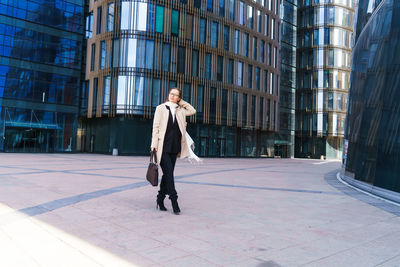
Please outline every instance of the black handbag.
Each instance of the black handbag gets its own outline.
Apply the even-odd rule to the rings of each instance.
[[[151,150],[150,161],[146,176],[146,178],[152,186],[158,186],[158,170],[157,159],[157,155],[155,150],[153,150],[152,152]]]

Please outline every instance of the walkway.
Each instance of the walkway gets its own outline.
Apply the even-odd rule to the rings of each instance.
[[[203,165],[191,165],[185,161],[178,161],[176,168],[176,184],[182,213],[178,217],[172,213],[170,202],[166,201],[168,212],[156,211],[155,199],[157,189],[149,185],[144,179],[148,157],[115,157],[104,155],[78,154],[0,154],[0,236],[1,266],[139,266],[328,266],[400,266],[400,207],[362,194],[341,184],[335,177],[341,162],[293,159],[205,159]]]

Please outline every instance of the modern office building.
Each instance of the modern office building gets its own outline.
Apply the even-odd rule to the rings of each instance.
[[[75,151],[79,101],[79,92],[81,73],[82,47],[84,24],[83,0],[63,0],[51,1],[26,0],[22,1],[0,1],[0,136],[0,152],[50,152]]]
[[[87,21],[87,44],[86,85],[89,100],[86,110],[86,116],[81,118],[78,133],[78,146],[80,151],[89,151],[109,154],[116,147],[120,154],[148,154],[151,139],[152,117],[156,106],[165,101],[169,89],[176,86],[183,89],[183,97],[197,109],[197,114],[188,119],[188,131],[195,141],[197,153],[201,156],[241,156],[245,157],[274,156],[274,140],[278,127],[280,69],[279,54],[280,0],[230,0],[130,1],[90,0]]]
[[[400,2],[396,0],[383,0],[378,4],[373,1],[360,0],[358,18],[370,18],[357,20],[357,28],[360,29],[353,52],[352,70],[349,97],[348,117],[346,125],[346,137],[344,159],[345,178],[350,182],[386,197],[400,201],[400,195],[389,194],[387,190],[394,191],[400,193],[400,75]]]
[[[342,154],[344,131],[344,124],[347,106],[346,102],[348,91],[350,71],[351,43],[353,28],[353,17],[355,5],[355,0],[332,0],[328,1],[318,0],[300,0],[298,8],[298,33],[296,109],[296,135],[295,156],[319,158],[322,156],[328,158],[341,158]]]
[[[296,71],[296,58],[297,36],[297,0],[283,0],[282,4],[281,21],[281,67],[280,90],[279,128],[279,131],[275,139],[275,155],[286,158],[294,157],[295,137],[295,123]]]

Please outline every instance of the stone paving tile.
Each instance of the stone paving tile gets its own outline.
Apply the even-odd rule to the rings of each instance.
[[[191,165],[185,161],[178,161],[176,168],[176,182],[182,214],[178,216],[173,215],[170,202],[166,198],[167,213],[155,210],[155,198],[158,189],[148,185],[144,178],[149,157],[115,157],[104,155],[82,154],[0,154],[0,249],[4,246],[11,266],[59,266],[63,264],[73,266],[296,266],[304,264],[314,266],[369,266],[380,264],[384,266],[400,266],[398,251],[400,224],[399,209],[386,205],[380,201],[350,190],[328,176],[335,176],[335,171],[341,167],[339,162],[313,160],[267,159],[205,159],[203,165]],[[51,256],[45,257],[43,249],[53,252]],[[43,245],[37,246],[37,239]]]

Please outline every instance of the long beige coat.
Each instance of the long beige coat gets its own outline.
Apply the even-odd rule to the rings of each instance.
[[[161,162],[162,151],[163,149],[164,139],[167,127],[169,116],[169,111],[166,107],[166,103],[164,103],[157,106],[154,117],[153,126],[152,137],[151,148],[157,148],[157,163]],[[176,109],[176,113],[175,115],[182,135],[181,142],[181,151],[178,155],[180,154],[181,159],[189,156],[189,150],[186,144],[186,136],[185,138],[186,130],[186,116],[190,116],[196,113],[196,110],[188,103],[183,100],[180,100],[179,105]]]

